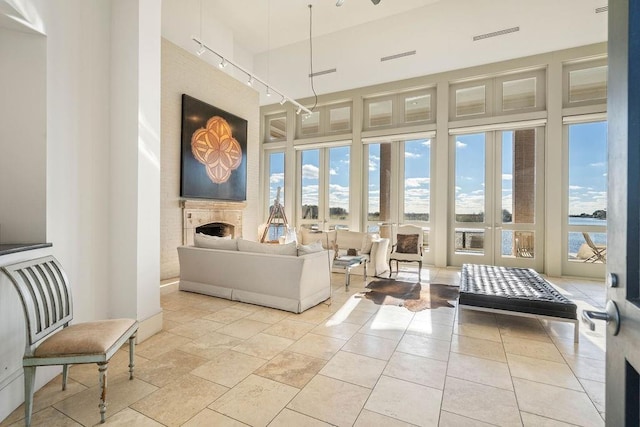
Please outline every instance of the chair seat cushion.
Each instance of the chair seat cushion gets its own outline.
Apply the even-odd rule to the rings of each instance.
[[[81,323],[71,325],[51,335],[40,344],[34,353],[34,357],[70,356],[71,355],[92,355],[105,354],[109,348],[113,346],[131,327],[135,325],[136,321],[132,319],[111,319],[107,320]]]
[[[414,254],[404,253],[395,252],[390,255],[390,260],[407,261],[421,261],[423,257],[419,254],[412,253]]]

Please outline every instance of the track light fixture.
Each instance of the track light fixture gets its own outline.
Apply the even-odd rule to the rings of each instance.
[[[197,51],[196,54],[199,56],[201,56],[206,50],[203,44],[200,44],[200,46]]]
[[[337,0],[336,5],[338,7],[342,6],[344,2],[344,0]],[[380,0],[371,0],[374,5],[378,5],[380,2]]]
[[[266,90],[267,96],[270,96],[272,92],[281,97],[280,105],[284,105],[288,101],[297,108],[297,114],[299,114],[303,111],[308,114],[311,114],[311,111],[298,102],[288,97],[268,83],[241,66],[232,61],[225,58],[219,53],[209,47],[196,36],[192,36],[192,40],[197,43],[199,47],[196,53],[198,53],[201,49],[204,52],[208,51],[220,58],[219,68],[223,68],[230,65],[248,76],[247,85],[252,87],[256,81],[262,85]]]

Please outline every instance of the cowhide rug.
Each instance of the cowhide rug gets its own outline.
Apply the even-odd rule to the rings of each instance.
[[[453,307],[455,306],[448,302],[457,299],[459,294],[459,288],[455,286],[440,284],[425,284],[405,282],[389,279],[382,279],[371,282],[365,287],[371,290],[361,295],[379,305],[392,305],[404,307],[410,311],[415,312],[427,309],[436,309],[440,307]]]

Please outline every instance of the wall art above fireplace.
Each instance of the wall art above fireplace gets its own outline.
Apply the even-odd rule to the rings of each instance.
[[[241,118],[187,95],[183,93],[182,98],[181,177],[181,197],[242,201],[246,200],[247,162],[247,121]]]

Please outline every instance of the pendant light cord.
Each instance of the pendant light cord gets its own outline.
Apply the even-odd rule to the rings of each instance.
[[[309,36],[310,58],[310,78],[311,88],[315,98],[314,105],[309,110],[314,111],[317,105],[318,101],[318,96],[315,90],[314,85],[313,59],[313,52],[312,29],[312,6],[313,5],[309,4]]]

